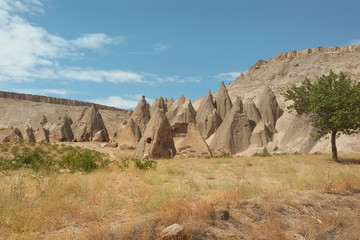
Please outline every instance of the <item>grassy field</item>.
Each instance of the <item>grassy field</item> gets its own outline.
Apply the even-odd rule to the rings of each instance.
[[[88,173],[81,171],[71,171],[64,165],[48,170],[34,170],[30,168],[3,170],[0,174],[0,238],[7,239],[155,239],[159,237],[163,228],[174,223],[178,223],[183,226],[182,239],[358,239],[360,235],[360,155],[341,155],[343,164],[332,162],[330,155],[286,155],[243,157],[236,158],[182,159],[165,159],[157,161],[157,166],[146,170],[135,167],[135,161],[117,157],[125,155],[112,148],[114,158],[106,166],[97,168]],[[66,153],[64,146],[42,145],[49,155],[54,155],[53,161],[61,161]],[[2,159],[10,159],[21,153],[23,146],[14,149],[14,145],[0,145]],[[219,208],[230,212],[230,220],[223,220],[216,215]]]

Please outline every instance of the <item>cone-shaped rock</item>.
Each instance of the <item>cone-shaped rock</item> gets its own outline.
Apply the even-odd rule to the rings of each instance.
[[[207,94],[200,104],[196,115],[196,125],[202,137],[206,139],[210,136],[217,130],[220,125],[222,121],[220,117],[216,112],[215,103],[214,105],[213,97],[210,91],[210,89]]]
[[[168,112],[167,111],[167,105],[164,99],[160,96],[160,97],[156,99],[151,107],[150,112],[151,116],[152,115],[156,108],[163,110],[164,113]]]
[[[179,99],[173,103],[166,114],[167,117],[172,127],[173,125],[180,123],[188,123],[192,122],[195,123],[196,121],[196,113],[189,98],[185,99],[185,98],[182,94]]]
[[[42,126],[41,127],[37,129],[37,132],[36,130],[34,134],[36,141],[37,142],[49,142],[49,131]]]
[[[244,105],[244,108],[246,112],[246,114],[249,120],[254,121],[255,125],[261,120],[261,116],[259,111],[254,102],[252,99],[247,99]]]
[[[174,145],[172,129],[169,122],[164,113],[160,109],[156,109],[152,117],[149,122],[143,135],[134,153],[134,156],[142,158],[171,158],[175,156],[176,152],[175,145]]]
[[[186,136],[185,136],[177,148],[177,152],[176,157],[183,158],[208,157],[211,157],[212,155],[210,150],[207,144],[202,136],[193,123],[189,123]]]
[[[170,98],[167,102],[167,109],[169,109],[174,102],[173,98],[171,96]]]
[[[75,138],[74,137],[71,126],[73,122],[72,123],[72,119],[67,116],[63,117],[65,118],[59,118],[56,123],[52,123],[48,122],[43,125],[43,127],[47,129],[48,135],[48,140],[51,142],[56,142],[71,141]]]
[[[272,141],[274,133],[271,130],[270,123],[266,124],[262,121],[260,121],[255,128],[252,133],[251,140],[251,146],[254,147],[263,147],[267,145],[270,141]]]
[[[141,133],[139,128],[132,118],[127,123],[125,127],[121,129],[116,132],[115,133],[114,137],[112,138],[107,146],[112,147],[118,147],[122,148],[131,149],[136,148],[137,145],[141,138]]]
[[[266,86],[262,95],[260,98],[258,105],[259,113],[260,111],[261,118],[265,123],[267,122],[271,123],[275,126],[277,120],[283,113],[283,111],[279,106],[275,96],[270,87]]]
[[[102,117],[96,105],[94,104],[89,108],[85,107],[81,115],[77,121],[73,125],[74,141],[90,141],[94,140],[99,141],[109,141],[108,133],[103,121]],[[101,138],[98,138],[100,134]]]
[[[140,100],[131,116],[131,117],[138,126],[142,134],[144,132],[149,121],[151,116],[150,113],[150,105],[146,102],[145,97],[146,96],[142,96],[141,100]]]
[[[241,100],[238,98],[231,110],[227,115],[220,126],[216,132],[210,145],[210,148],[214,156],[225,153],[235,154],[245,150],[249,147],[250,143],[251,134],[251,130],[249,125],[249,121],[243,110],[243,106]]]
[[[225,119],[225,118],[227,114],[230,110],[231,109],[233,104],[232,103],[226,87],[224,83],[222,81],[220,90],[218,93],[215,99],[216,103],[216,111],[221,118],[221,119]]]

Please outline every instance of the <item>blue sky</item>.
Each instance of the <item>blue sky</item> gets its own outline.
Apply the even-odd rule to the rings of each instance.
[[[0,89],[4,90],[97,102],[122,108],[133,108],[142,94],[150,101],[160,96],[177,99],[182,93],[192,100],[206,95],[207,90],[218,91],[221,81],[229,83],[260,59],[269,59],[282,52],[322,46],[342,46],[360,43],[360,29],[358,25],[360,21],[360,1],[342,0],[312,1],[226,0],[85,0],[0,0]]]

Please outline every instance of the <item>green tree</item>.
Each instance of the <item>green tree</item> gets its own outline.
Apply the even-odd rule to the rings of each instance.
[[[332,159],[338,161],[336,142],[336,138],[342,134],[351,134],[358,133],[360,129],[360,83],[353,82],[350,77],[341,72],[337,75],[331,70],[329,75],[323,75],[313,83],[307,77],[298,88],[295,84],[284,93],[285,101],[292,101],[288,108],[290,111],[295,110],[298,116],[305,115],[311,116],[313,126],[317,129],[316,134],[313,135],[315,142],[328,134],[331,134]]]

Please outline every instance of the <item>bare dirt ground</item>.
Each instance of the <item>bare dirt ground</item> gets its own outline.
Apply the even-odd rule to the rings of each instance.
[[[0,175],[0,239],[159,239],[163,228],[177,222],[184,228],[178,239],[359,239],[360,233],[360,154],[340,155],[343,160],[341,164],[332,162],[329,155],[278,155],[267,157],[211,158],[207,159],[167,159],[157,160],[157,169],[143,170],[135,168],[133,162],[129,161],[129,168],[121,167],[121,159],[132,154],[130,150],[124,151],[111,148],[104,148],[98,143],[70,143],[74,145],[97,150],[108,154],[115,161],[106,168],[88,174],[60,172],[44,173],[21,169],[14,171],[3,171]],[[220,214],[229,211],[229,220]]]

